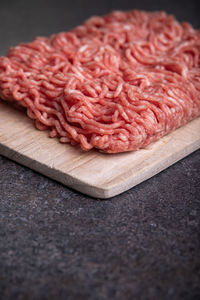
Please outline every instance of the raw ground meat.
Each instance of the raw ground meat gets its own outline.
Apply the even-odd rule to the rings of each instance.
[[[83,150],[89,150],[94,147],[104,152],[113,153],[135,150],[142,148],[178,127],[186,123],[200,114],[200,31],[194,29],[187,23],[180,24],[174,17],[163,12],[150,13],[135,10],[127,12],[116,11],[102,17],[92,17],[83,24],[70,31],[53,35],[48,38],[44,37],[37,37],[33,42],[19,45],[9,50],[7,56],[0,58],[0,97],[5,100],[14,100],[27,109],[28,116],[34,120],[37,128],[43,130],[50,129],[50,137],[58,137],[62,143],[80,144]]]

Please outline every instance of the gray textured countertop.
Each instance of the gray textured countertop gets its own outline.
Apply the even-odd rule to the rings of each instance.
[[[87,299],[91,300],[116,299],[159,299],[190,299],[195,300],[200,299],[200,149],[159,174],[126,192],[109,200],[103,201],[85,196],[41,175],[0,156],[0,300],[14,299],[18,300],[37,299]],[[81,22],[90,15],[104,13],[112,9],[124,9],[137,8],[157,10],[163,9],[175,14],[181,20],[187,20],[200,28],[198,1],[134,1],[81,1],[75,0],[70,3],[66,1],[2,1],[0,3],[0,54],[4,54],[8,47],[22,41],[29,41],[36,35],[44,35],[68,29]]]
[[[73,191],[45,177],[2,157],[0,159],[0,168],[1,172],[0,183],[1,188],[0,199],[0,288],[1,294],[0,299],[182,299],[200,299],[200,240],[199,236],[200,224],[200,149],[186,158],[145,182],[122,194],[106,201],[96,200]]]

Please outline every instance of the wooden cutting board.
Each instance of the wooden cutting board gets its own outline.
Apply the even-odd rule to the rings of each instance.
[[[25,113],[17,110],[4,102],[0,101],[0,154],[41,173],[66,185],[85,194],[98,198],[108,198],[123,192],[151,177],[186,156],[200,147],[200,117],[180,128],[144,149],[137,151],[127,153],[115,154],[104,154],[94,150],[89,152],[85,152],[76,147],[66,144],[59,143],[57,139],[52,139],[48,137],[48,133],[36,130],[32,121],[27,117]]]

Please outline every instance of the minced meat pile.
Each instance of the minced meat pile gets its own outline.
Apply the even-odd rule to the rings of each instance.
[[[83,24],[68,32],[63,32],[47,37],[38,37],[30,43],[22,44],[10,49],[7,55],[0,58],[0,95],[3,100],[15,101],[25,108],[29,117],[35,120],[36,127],[41,130],[49,130],[50,137],[57,137],[63,143],[79,144],[83,150],[89,150],[95,148],[108,153],[124,152],[143,148],[154,141],[186,123],[200,114],[200,31],[195,29],[188,23],[179,23],[172,15],[168,15],[164,12],[147,12],[135,10],[127,12],[115,11],[103,17],[92,17]]]

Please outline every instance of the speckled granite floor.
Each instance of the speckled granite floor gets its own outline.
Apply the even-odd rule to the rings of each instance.
[[[96,200],[69,189],[43,176],[0,156],[0,300],[85,300],[149,300],[200,300],[200,150],[199,150],[149,180],[118,196],[106,201]],[[105,13],[113,9],[128,9],[137,8],[149,10],[166,10],[177,15],[178,19],[190,21],[195,27],[200,27],[199,18],[200,5],[198,0],[151,0],[120,0],[110,1],[74,0],[70,2],[65,0],[45,0],[41,1],[13,0],[0,0],[0,55],[4,54],[8,47],[23,41],[30,41],[35,35],[44,35],[68,29],[82,22],[88,16]]]

